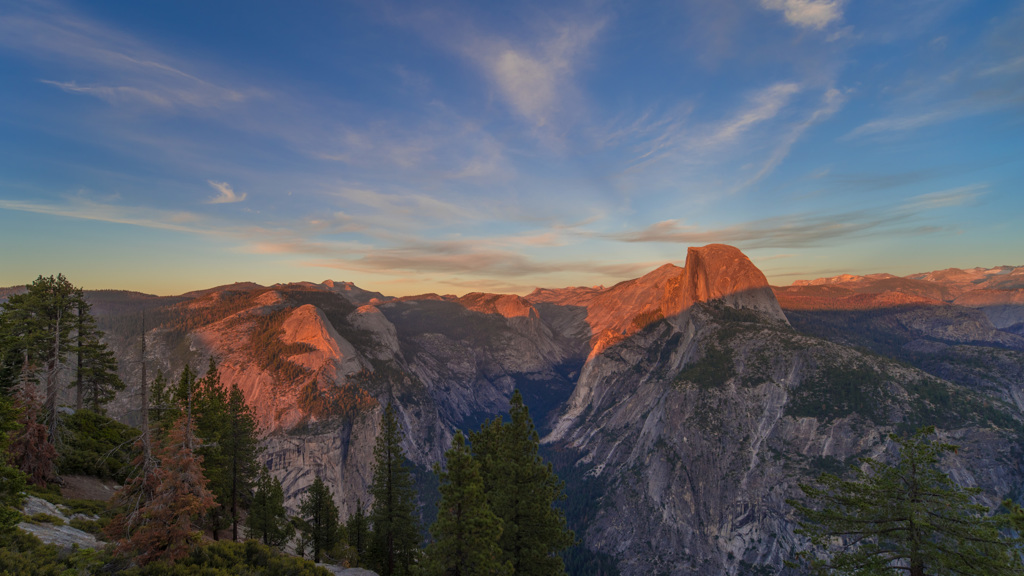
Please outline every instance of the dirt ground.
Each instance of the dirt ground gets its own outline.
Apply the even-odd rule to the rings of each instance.
[[[62,476],[63,484],[61,488],[61,495],[66,498],[109,501],[119,486],[115,481],[103,480],[87,476],[66,475]]]

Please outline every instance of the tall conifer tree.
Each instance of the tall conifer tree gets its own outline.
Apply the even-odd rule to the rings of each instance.
[[[22,491],[25,485],[25,475],[15,467],[8,464],[8,439],[10,433],[18,427],[18,411],[11,400],[0,389],[0,547],[8,537],[13,533],[17,524],[21,521],[20,507],[23,497]]]
[[[270,474],[264,466],[260,471],[256,484],[256,488],[246,521],[247,537],[259,540],[270,547],[282,548],[294,535],[295,530],[285,514],[283,489],[280,480]]]
[[[225,417],[220,437],[221,453],[224,468],[223,473],[226,477],[223,486],[225,492],[223,500],[227,505],[232,524],[232,539],[237,541],[241,509],[248,509],[251,501],[251,495],[259,473],[263,468],[257,460],[263,449],[259,442],[259,428],[254,414],[245,401],[244,395],[236,385],[232,384],[228,396]]]
[[[371,531],[370,545],[367,552],[369,563],[381,576],[408,576],[416,563],[420,544],[419,523],[416,514],[416,496],[410,469],[401,445],[403,434],[393,405],[389,403],[385,409],[382,419],[381,428],[374,450],[375,459],[373,480],[369,490],[374,499],[370,515]]]
[[[429,576],[505,576],[513,574],[511,562],[502,560],[502,551],[499,540],[502,530],[501,521],[491,510],[487,502],[479,464],[474,460],[460,430],[453,438],[451,449],[446,452],[446,468],[435,465],[435,473],[439,476],[441,500],[438,506],[438,516],[430,531],[435,540],[426,548],[422,571]]]
[[[3,336],[5,363],[16,362],[20,369],[18,383],[30,396],[34,396],[33,390],[27,390],[34,383],[43,383],[43,398],[40,404],[42,420],[47,431],[47,442],[52,444],[56,441],[58,420],[57,413],[60,374],[65,367],[65,360],[70,350],[74,348],[72,341],[79,291],[62,275],[46,278],[39,276],[27,289],[26,293],[14,295],[0,305],[0,332]]]
[[[178,404],[175,399],[175,393],[176,387],[167,379],[161,369],[157,373],[149,389],[148,410],[150,425],[161,431],[166,430],[181,412]]]
[[[910,576],[945,575],[1010,576],[1022,574],[1020,554],[1000,532],[1001,519],[989,516],[987,507],[972,502],[972,497],[980,493],[981,489],[960,487],[937,467],[942,454],[956,450],[956,446],[929,439],[935,428],[925,427],[909,438],[889,437],[899,448],[898,458],[893,463],[867,458],[862,459],[863,468],[854,468],[854,479],[847,480],[832,474],[822,474],[815,484],[800,484],[807,501],[787,500],[801,516],[798,533],[808,537],[815,549],[796,554],[801,566],[811,574],[838,575],[906,574]]]
[[[516,390],[510,399],[510,422],[506,425],[500,417],[486,423],[479,432],[471,435],[473,456],[480,464],[485,488],[492,511],[502,520],[503,531],[500,540],[504,560],[511,563],[517,576],[556,576],[565,574],[564,564],[559,553],[575,543],[575,535],[567,527],[563,512],[553,506],[555,502],[564,499],[564,485],[555,474],[550,463],[545,463],[539,454],[539,437],[520,392]]]
[[[192,404],[197,432],[205,441],[196,451],[203,457],[203,470],[210,483],[210,488],[220,505],[211,509],[207,521],[207,527],[211,530],[214,540],[219,540],[219,531],[231,525],[230,511],[231,483],[230,465],[225,450],[224,440],[227,415],[227,394],[221,382],[219,373],[214,358],[210,356],[207,372],[202,378],[196,381]]]
[[[15,405],[18,410],[19,417],[16,430],[12,437],[11,448],[11,461],[26,474],[30,483],[44,488],[54,477],[54,463],[57,457],[56,449],[49,439],[46,426],[40,421],[40,404],[34,393],[34,385],[28,381],[15,397]]]
[[[76,380],[74,385],[76,390],[76,409],[87,407],[97,413],[101,413],[105,404],[112,400],[116,392],[123,390],[125,385],[117,374],[118,365],[113,352],[102,342],[103,332],[98,329],[94,318],[91,313],[91,306],[85,299],[83,291],[79,288],[77,292],[76,345],[75,351],[77,359]]]
[[[128,538],[118,543],[118,550],[122,553],[137,554],[139,563],[143,564],[156,560],[174,561],[184,556],[200,541],[199,522],[209,509],[217,505],[212,493],[207,489],[207,480],[202,472],[202,457],[195,453],[195,448],[202,442],[195,434],[191,418],[186,414],[170,430],[159,453],[160,466],[156,472],[157,483],[152,499],[141,508],[142,523]]]
[[[322,557],[329,553],[343,538],[342,528],[339,523],[338,510],[334,503],[332,494],[320,477],[316,476],[313,483],[306,494],[302,499],[300,506],[300,514],[305,522],[306,540],[312,549],[314,562],[320,562]]]
[[[346,529],[350,545],[353,547],[357,556],[356,560],[357,564],[361,566],[366,564],[365,556],[369,542],[369,519],[366,511],[363,507],[361,499],[357,499],[355,511],[349,517],[346,523]]]

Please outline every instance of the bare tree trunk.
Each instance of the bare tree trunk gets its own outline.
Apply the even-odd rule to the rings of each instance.
[[[60,328],[62,316],[62,312],[58,306],[55,325],[54,336],[53,356],[50,360],[47,372],[46,401],[47,416],[49,419],[49,439],[56,447],[57,441],[57,426],[58,422],[57,413],[58,390],[59,386],[58,377],[60,365],[59,363],[60,355]]]
[[[142,329],[140,359],[141,367],[141,383],[140,387],[141,401],[141,419],[142,441],[144,457],[144,466],[147,472],[151,471],[154,464],[152,453],[151,436],[148,411],[149,411],[149,396],[146,365],[146,333],[145,316],[143,311],[142,318]]]
[[[231,471],[231,505],[232,527],[232,539],[237,542],[238,538],[238,458],[237,449],[238,445],[237,418],[233,413],[231,430],[232,438]]]
[[[82,410],[83,406],[83,357],[82,353],[83,343],[83,334],[82,329],[84,322],[84,317],[85,309],[84,305],[80,303],[78,307],[78,318],[77,343],[78,347],[77,358],[76,391],[76,411]]]

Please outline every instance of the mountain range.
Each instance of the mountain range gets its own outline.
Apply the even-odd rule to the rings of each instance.
[[[688,249],[684,267],[667,264],[642,277],[611,286],[538,289],[525,296],[480,293],[392,298],[345,282],[298,283],[264,286],[244,282],[167,298],[122,291],[86,292],[129,386],[108,409],[122,421],[138,422],[138,384],[144,359],[150,378],[158,369],[173,379],[186,364],[201,369],[214,356],[226,383],[240,386],[265,431],[265,464],[282,480],[291,508],[318,473],[330,485],[343,517],[368,498],[373,448],[384,404],[394,402],[406,432],[406,450],[416,468],[427,517],[433,496],[429,466],[440,460],[456,429],[473,429],[506,410],[513,388],[521,389],[541,432],[544,452],[567,484],[566,511],[592,566],[615,567],[621,574],[776,574],[792,549],[802,546],[787,499],[800,496],[798,485],[825,471],[843,471],[863,456],[880,457],[892,448],[888,435],[936,424],[942,437],[962,448],[942,465],[958,483],[982,488],[981,501],[994,509],[1004,497],[1022,499],[1024,469],[1024,267],[953,269],[899,277],[886,274],[836,276],[776,288],[736,247],[713,245]]]

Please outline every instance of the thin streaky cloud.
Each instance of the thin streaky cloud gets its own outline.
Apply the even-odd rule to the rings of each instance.
[[[742,111],[734,117],[719,127],[707,138],[701,141],[699,145],[717,145],[731,141],[754,126],[774,118],[790,101],[793,96],[801,90],[799,84],[793,83],[777,83],[754,94],[750,99],[751,107]]]
[[[893,116],[868,122],[856,128],[842,138],[847,140],[863,136],[873,135],[882,133],[908,131],[948,120],[954,117],[957,113],[952,110],[940,110],[905,116]]]
[[[832,88],[825,92],[820,106],[812,111],[805,120],[793,126],[776,146],[772,153],[757,172],[750,178],[738,186],[735,190],[740,190],[748,187],[759,181],[776,169],[790,153],[793,147],[810,127],[834,115],[842,107],[846,100],[845,94],[838,89]]]
[[[351,202],[381,211],[388,215],[399,214],[415,215],[420,218],[426,218],[438,220],[461,220],[479,219],[482,215],[477,211],[418,192],[392,193],[385,193],[366,188],[358,188],[346,187],[337,192],[339,196]]]
[[[907,133],[924,127],[996,112],[1015,109],[1019,112],[1024,106],[1024,58],[1016,38],[1024,21],[1024,11],[1018,11],[1018,15],[1007,19],[1000,25],[1006,27],[1005,34],[1014,36],[1013,49],[1000,54],[996,59],[988,51],[973,54],[957,62],[937,76],[937,81],[927,83],[924,87],[903,94],[894,101],[895,113],[864,123],[843,136],[843,140],[889,133]]]
[[[171,58],[134,37],[75,14],[59,4],[25,2],[18,11],[0,17],[0,44],[24,53],[34,59],[54,60],[74,65],[76,75],[87,76],[91,79],[47,80],[43,81],[66,92],[97,97],[111,104],[147,104],[159,109],[223,107],[243,102],[260,91],[230,88],[181,69],[194,65],[173,63]]]
[[[648,271],[658,265],[647,262],[610,263],[587,260],[540,260],[515,251],[480,247],[477,238],[458,241],[424,242],[420,244],[387,248],[372,248],[350,257],[338,257],[307,261],[306,265],[385,275],[424,274],[448,274],[487,279],[558,275],[567,272],[571,272],[595,276],[624,278]]]
[[[931,210],[963,205],[970,203],[984,195],[989,188],[988,184],[980,183],[947,190],[923,194],[913,197],[902,208],[909,210]]]
[[[80,198],[75,198],[63,205],[24,201],[0,199],[0,208],[10,210],[79,219],[121,224],[195,234],[212,234],[211,230],[202,227],[185,225],[185,222],[197,222],[201,217],[190,213],[177,211],[162,211],[146,208],[132,208],[100,203]]]
[[[104,100],[113,105],[134,102],[139,102],[165,109],[173,108],[173,103],[166,97],[154,92],[130,86],[82,86],[73,81],[69,82],[61,82],[49,80],[41,80],[42,83],[54,86],[68,93],[90,95]]]
[[[638,152],[629,162],[626,173],[638,172],[669,158],[685,157],[688,163],[726,150],[732,153],[745,144],[744,137],[756,127],[774,120],[802,90],[801,84],[794,82],[779,82],[750,93],[744,105],[724,119],[716,123],[697,124],[685,121],[695,110],[690,107],[659,119],[647,120],[649,113],[625,128],[615,130],[609,137],[614,141],[622,140],[631,136],[637,138],[632,147]]]
[[[968,204],[986,192],[988,185],[978,184],[970,186],[916,196],[898,205],[825,214],[797,214],[754,220],[725,227],[712,229],[684,223],[674,219],[657,222],[639,230],[604,236],[613,239],[630,243],[651,242],[697,244],[717,242],[732,243],[744,248],[804,248],[822,246],[836,241],[878,234],[923,234],[937,231],[937,227],[918,224],[924,212]]]
[[[244,201],[247,197],[247,193],[237,194],[234,190],[231,185],[226,182],[221,182],[210,180],[206,182],[213,188],[218,191],[218,195],[206,201],[207,204],[221,204],[236,203]]]
[[[990,76],[1010,74],[1024,70],[1024,56],[1018,56],[1000,64],[994,65],[979,72],[977,76]]]

